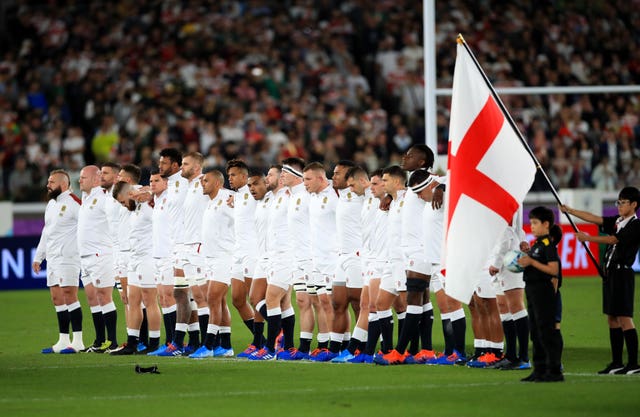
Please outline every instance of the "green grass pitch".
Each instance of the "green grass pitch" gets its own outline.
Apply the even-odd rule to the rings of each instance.
[[[608,335],[605,318],[600,312],[600,281],[594,278],[566,279],[563,288],[564,312],[563,319],[565,384],[527,384],[518,382],[527,372],[472,369],[461,367],[400,366],[384,367],[370,365],[328,364],[301,362],[254,362],[232,359],[195,360],[184,358],[113,357],[94,354],[62,355],[42,355],[39,350],[57,339],[57,329],[54,312],[46,290],[0,292],[0,416],[47,416],[106,415],[164,416],[168,415],[217,416],[427,416],[627,416],[637,415],[640,405],[640,376],[599,376],[595,372],[609,362]],[[237,353],[249,340],[249,333],[235,315],[233,341]],[[162,374],[135,374],[134,364],[145,366],[157,364]],[[85,344],[94,339],[89,311],[85,308]],[[442,348],[441,330],[436,317],[434,336],[435,348]],[[121,313],[119,333],[124,341],[124,327]],[[468,346],[472,343],[471,326],[468,322]]]

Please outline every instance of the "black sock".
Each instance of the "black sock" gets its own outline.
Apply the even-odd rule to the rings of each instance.
[[[197,330],[190,330],[188,331],[189,337],[189,341],[188,345],[193,348],[197,349],[200,345],[200,331],[199,329]]]
[[[452,354],[455,347],[455,341],[453,329],[451,322],[449,318],[442,320],[442,326],[445,345],[444,356],[448,356]]]
[[[528,315],[518,319],[514,321],[517,335],[518,343],[518,357],[520,361],[527,362],[529,361],[528,349],[529,345],[529,319]]]
[[[59,327],[59,333],[65,334],[69,334],[70,317],[70,313],[66,308],[65,310],[57,312],[57,319]]]
[[[477,358],[478,358],[484,354],[484,348],[476,347],[475,346],[474,353],[474,357]]]
[[[218,335],[211,333],[207,333],[205,337],[204,345],[208,350],[212,350],[216,348],[219,344]]]
[[[622,328],[609,328],[610,337],[610,341],[612,357],[612,364],[619,365],[623,364],[622,359],[623,350],[624,346],[624,336]]]
[[[261,348],[265,342],[264,341],[264,331],[265,323],[263,322],[258,322],[254,320],[253,329],[253,339],[252,344],[258,348]]]
[[[177,348],[182,349],[184,344],[184,339],[186,335],[186,331],[176,330],[175,329],[173,343],[175,344]]]
[[[82,321],[83,319],[82,308],[79,307],[69,312],[71,327],[74,332],[78,331],[82,331]]]
[[[127,347],[136,348],[138,344],[139,338],[135,336],[131,335],[127,335]]]
[[[420,335],[421,345],[422,349],[433,350],[432,342],[432,338],[433,314],[433,309],[427,311],[423,311],[420,323]]]
[[[277,337],[282,329],[282,320],[281,313],[269,316],[269,315],[266,316],[267,324],[267,338],[266,347],[270,350],[268,351],[273,351]]]
[[[299,340],[300,341],[298,349],[300,352],[307,353],[310,351],[311,341],[313,340],[304,338],[301,337]]]
[[[200,336],[203,343],[206,337],[208,324],[209,322],[209,314],[200,314],[199,313],[198,318],[200,329],[201,336],[200,334]]]
[[[284,342],[284,347],[283,345],[284,351],[294,347],[293,339],[294,341],[295,319],[295,315],[291,315],[282,319],[282,326]]]
[[[368,332],[366,345],[365,352],[368,355],[373,355],[376,351],[376,349],[381,332],[378,318],[374,320],[370,320],[368,324]]]
[[[219,334],[219,338],[220,346],[225,349],[231,349],[231,333],[229,332],[224,332],[226,333],[221,333]]]
[[[516,327],[515,322],[511,319],[502,321],[502,326],[505,338],[505,343],[506,347],[505,352],[505,357],[512,362],[516,362],[517,358],[516,348],[517,340]]]
[[[348,349],[350,342],[353,338],[348,339],[350,340],[343,340],[341,344],[340,351],[344,351],[344,350]]]
[[[267,314],[267,310],[266,303],[263,303],[261,307],[258,310],[258,311],[262,316],[264,320],[266,320]]]
[[[138,340],[146,346],[148,345],[149,341],[148,325],[147,312],[146,308],[142,309],[143,314],[143,318],[140,329],[140,334]]]
[[[345,349],[351,354],[355,354],[356,350],[360,349],[362,343],[363,342],[358,339],[351,337]]]
[[[108,339],[112,345],[117,345],[117,330],[116,332],[117,324],[117,312],[118,311],[114,310],[107,313],[103,313],[104,326],[106,327],[107,335]]]
[[[451,322],[452,327],[454,336],[454,344],[455,348],[461,355],[465,356],[465,351],[466,321],[466,317],[462,317],[458,319]]]
[[[105,324],[102,312],[98,311],[99,312],[93,312],[92,315],[96,337],[95,342],[99,345],[106,341]]]
[[[171,312],[163,314],[163,319],[165,330],[165,344],[171,343],[174,339],[176,319],[176,311]]]
[[[405,321],[405,318],[399,318],[397,319],[397,323],[398,329],[397,327],[398,335],[397,334],[398,339],[399,339],[403,329]],[[402,312],[397,314],[401,314],[404,313],[404,317],[406,317],[406,312]]]
[[[418,328],[422,313],[420,312],[419,314],[415,314],[407,313],[404,321],[403,330],[398,340],[396,347],[397,351],[402,354],[405,352],[409,342],[418,334]]]
[[[623,332],[625,343],[627,348],[628,360],[627,364],[630,366],[638,365],[638,337],[636,329],[632,328],[627,330]]]
[[[322,342],[318,342],[317,348],[320,349],[324,349],[328,348],[329,344],[329,341],[326,341]]]
[[[245,320],[243,321],[246,327],[248,328],[250,332],[253,332],[254,326],[254,320],[252,317],[251,319]],[[264,317],[266,317],[265,315]]]
[[[150,337],[148,341],[148,351],[152,351],[157,350],[159,346],[159,342],[160,338],[158,337]]]
[[[393,317],[385,317],[381,319],[379,318],[380,331],[383,339],[382,342],[382,352],[385,354],[389,352],[393,349]]]

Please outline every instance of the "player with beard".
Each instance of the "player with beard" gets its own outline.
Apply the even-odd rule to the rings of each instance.
[[[77,244],[77,225],[80,199],[71,192],[69,175],[64,170],[55,170],[50,173],[47,184],[47,189],[49,201],[45,210],[45,225],[37,248],[32,267],[35,273],[40,273],[42,260],[47,259],[47,283],[57,316],[59,331],[59,339],[53,346],[43,349],[41,353],[75,353],[85,349],[82,338],[82,312],[78,296],[80,265],[80,259]],[[73,331],[73,342],[69,337],[69,323]]]

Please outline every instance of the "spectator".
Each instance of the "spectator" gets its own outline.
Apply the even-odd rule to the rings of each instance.
[[[32,171],[27,164],[27,160],[24,155],[20,155],[15,158],[14,166],[8,178],[8,189],[13,201],[19,202],[28,201],[30,196],[30,188],[33,184],[33,175]]]

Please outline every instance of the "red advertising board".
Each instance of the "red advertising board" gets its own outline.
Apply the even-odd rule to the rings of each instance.
[[[569,225],[561,225],[563,232],[563,237],[558,247],[558,250],[562,266],[563,277],[576,276],[598,276],[597,268],[592,263],[582,243],[577,240],[573,228]],[[599,234],[597,225],[589,224],[582,224],[578,226],[580,231],[590,235],[595,235]],[[588,242],[589,247],[595,258],[599,263],[599,249],[597,244]],[[529,225],[525,225],[524,229],[528,240],[531,244],[535,239],[531,233]]]

